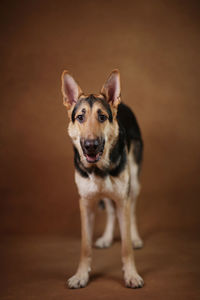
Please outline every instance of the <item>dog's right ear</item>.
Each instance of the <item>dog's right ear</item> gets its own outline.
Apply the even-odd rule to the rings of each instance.
[[[69,71],[63,71],[61,78],[62,83],[62,87],[61,89],[63,96],[63,104],[69,109],[77,102],[79,97],[82,93],[82,91],[81,89],[74,79],[68,72]]]

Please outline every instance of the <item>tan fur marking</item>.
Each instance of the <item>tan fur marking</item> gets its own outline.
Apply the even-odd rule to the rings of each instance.
[[[115,142],[118,135],[118,124],[116,120],[116,110],[112,107],[113,113],[113,122],[111,123],[107,120],[101,124],[98,120],[98,116],[97,112],[99,108],[107,117],[107,112],[101,103],[99,102],[94,103],[93,107],[91,108],[88,103],[83,101],[83,102],[78,109],[76,113],[75,117],[81,113],[82,109],[85,109],[86,113],[85,114],[85,120],[82,124],[77,121],[73,123],[70,121],[68,129],[69,134],[72,139],[74,144],[78,150],[80,155],[81,161],[85,167],[91,167],[92,164],[87,162],[80,145],[80,138],[89,139],[94,139],[98,137],[102,137],[105,138],[105,145],[103,154],[100,161],[96,165],[100,168],[108,166],[110,162],[109,159],[109,151],[112,146]],[[72,106],[68,113],[70,117],[74,106]]]

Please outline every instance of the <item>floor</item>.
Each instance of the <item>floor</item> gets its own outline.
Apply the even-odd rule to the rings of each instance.
[[[55,299],[74,299],[75,295],[79,299],[117,299],[142,299],[182,299],[200,299],[200,270],[199,266],[200,258],[200,242],[197,232],[191,231],[186,232],[169,230],[165,231],[152,233],[145,237],[145,245],[143,249],[135,251],[135,256],[139,272],[145,280],[145,286],[141,289],[136,290],[125,288],[122,277],[120,255],[120,240],[115,241],[111,248],[102,250],[98,249],[94,249],[93,258],[93,267],[91,275],[91,279],[87,287],[79,290],[71,290],[67,288],[66,281],[74,272],[78,263],[80,243],[79,238],[70,238],[62,236],[5,236],[1,238],[0,253],[2,261],[1,264],[1,286],[0,299],[4,300]]]

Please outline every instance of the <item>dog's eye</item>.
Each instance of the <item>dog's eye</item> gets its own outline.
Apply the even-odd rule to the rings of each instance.
[[[102,123],[107,120],[107,116],[102,114],[99,114],[98,116],[98,120]]]
[[[75,118],[81,123],[84,121],[84,115],[79,115]]]

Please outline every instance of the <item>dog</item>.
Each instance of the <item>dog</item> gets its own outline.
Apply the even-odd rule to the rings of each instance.
[[[102,236],[96,241],[95,246],[101,248],[108,247],[112,244],[115,224],[115,211],[118,218],[121,236],[122,260],[125,284],[128,288],[139,288],[144,285],[144,281],[138,273],[134,261],[133,248],[141,248],[143,244],[138,232],[136,221],[135,210],[136,200],[140,190],[139,175],[142,161],[143,143],[140,130],[136,118],[130,108],[121,102],[120,79],[120,74],[118,70],[113,70],[101,90],[100,94],[95,94],[85,95],[73,77],[65,70],[61,76],[62,86],[63,102],[68,111],[69,121],[68,132],[73,144],[74,150],[75,180],[80,197],[79,201],[81,218],[81,236],[82,236],[80,261],[76,274],[68,280],[68,284],[69,288],[81,288],[86,286],[89,280],[89,274],[91,270],[92,244],[92,239],[95,215],[95,209],[100,200],[104,202],[107,212],[107,222],[105,230]]]

